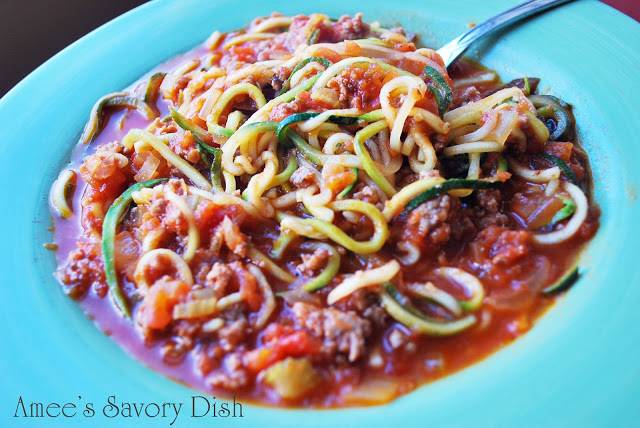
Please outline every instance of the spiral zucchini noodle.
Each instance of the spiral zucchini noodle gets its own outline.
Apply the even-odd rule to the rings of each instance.
[[[194,384],[275,404],[325,406],[378,403],[476,361],[502,345],[505,330],[518,337],[568,284],[564,273],[598,227],[598,211],[591,199],[587,157],[576,144],[572,106],[553,96],[536,92],[539,79],[524,77],[502,85],[497,74],[463,58],[448,72],[435,50],[416,47],[416,39],[402,30],[362,22],[361,14],[334,20],[322,14],[290,17],[275,14],[254,20],[246,29],[223,34],[216,31],[197,49],[156,69],[127,90],[99,98],[78,143],[84,157],[61,172],[52,188],[50,201],[58,222],[76,222],[81,236],[56,275],[73,297],[110,295],[114,305],[100,307],[126,317],[137,339],[153,345],[171,365],[200,374]],[[468,345],[468,355],[460,359],[440,337],[448,336]],[[442,372],[433,372],[435,354]]]

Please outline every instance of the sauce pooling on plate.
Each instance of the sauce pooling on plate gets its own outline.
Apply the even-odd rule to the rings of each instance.
[[[333,20],[321,15],[287,17],[275,14],[252,21],[246,30],[221,34],[215,31],[202,46],[157,68],[124,92],[105,95],[95,105],[68,168],[62,171],[51,192],[59,268],[55,274],[69,296],[76,298],[98,326],[141,362],[199,390],[279,406],[330,407],[381,404],[480,360],[529,330],[532,324],[579,275],[575,263],[580,251],[597,231],[599,211],[590,197],[591,180],[586,156],[577,144],[571,105],[554,96],[537,94],[538,79],[524,77],[502,85],[496,73],[462,59],[448,73],[435,51],[417,47],[411,34],[362,22],[361,15]]]

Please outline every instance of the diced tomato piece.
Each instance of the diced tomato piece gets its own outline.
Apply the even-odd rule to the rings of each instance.
[[[510,179],[512,175],[510,172],[504,171],[497,171],[496,173],[496,177],[498,181],[505,182]]]
[[[315,56],[324,58],[334,63],[339,62],[342,58],[338,53],[330,49],[322,47],[321,47],[315,51]]]
[[[256,373],[266,368],[277,361],[274,358],[275,354],[273,349],[265,347],[261,347],[250,351],[244,354],[243,358],[243,362],[246,367],[250,370]]]
[[[143,327],[153,329],[163,329],[168,326],[172,319],[173,307],[189,293],[191,289],[189,285],[182,281],[178,280],[167,280],[161,279],[154,284],[148,291],[139,310],[140,312],[138,320]]]
[[[212,231],[220,224],[225,217],[229,217],[235,225],[240,226],[242,224],[246,214],[243,208],[237,205],[229,205],[219,206],[208,200],[202,200],[198,205],[194,213],[194,217],[196,224],[200,227],[201,236],[210,236]]]
[[[569,163],[572,154],[573,144],[569,142],[549,142],[545,144],[544,150],[546,153],[557,157],[568,163]]]
[[[257,372],[271,365],[288,357],[316,356],[319,353],[321,344],[319,339],[302,330],[297,330],[292,327],[275,324],[270,324],[267,328],[262,338],[265,346],[256,349],[245,354],[244,362],[247,367]]]
[[[277,342],[270,345],[284,358],[288,356],[295,356],[314,355],[318,353],[319,349],[319,343],[317,339],[304,331],[295,331],[295,332],[284,337],[279,338]]]
[[[350,169],[335,163],[329,163],[324,166],[322,173],[322,176],[325,181],[326,187],[331,190],[334,194],[340,192],[356,180],[356,174]]]
[[[301,111],[324,111],[333,108],[333,106],[325,101],[321,99],[317,99],[312,97],[310,92],[306,91],[302,91],[297,94],[297,99],[301,104]]]
[[[360,51],[360,47],[357,43],[347,40],[344,41],[345,49],[345,53],[349,55],[357,55]]]
[[[252,47],[243,47],[235,45],[230,48],[229,53],[230,51],[230,56],[235,57],[236,61],[247,62],[254,56],[255,52]]]
[[[406,42],[408,43],[400,43],[395,45],[395,49],[402,52],[412,52],[416,50],[415,44],[411,42]]]

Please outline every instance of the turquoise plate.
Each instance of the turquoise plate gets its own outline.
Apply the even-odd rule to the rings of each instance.
[[[471,52],[507,80],[524,75],[541,76],[543,85],[574,105],[580,135],[591,160],[595,182],[595,196],[602,209],[602,227],[580,261],[588,274],[520,340],[481,362],[382,406],[329,411],[272,409],[244,404],[242,418],[190,418],[191,396],[197,393],[144,367],[93,326],[75,302],[65,296],[52,276],[55,266],[54,255],[42,246],[51,239],[47,197],[50,185],[67,160],[95,100],[107,93],[123,89],[156,65],[202,42],[215,29],[226,31],[241,27],[257,16],[277,11],[287,14],[321,12],[334,16],[363,10],[367,21],[380,20],[385,26],[399,24],[422,35],[425,44],[437,47],[465,30],[470,22],[479,22],[517,2],[512,0],[456,1],[406,0],[399,2],[368,0],[365,7],[353,0],[325,0],[319,5],[288,0],[254,1],[161,0],[143,6],[107,24],[70,46],[32,73],[0,101],[1,237],[0,340],[0,426],[89,425],[169,426],[173,417],[106,418],[101,411],[111,394],[119,402],[185,402],[175,425],[286,426],[412,426],[628,426],[640,424],[640,269],[639,138],[640,110],[634,100],[640,91],[640,24],[596,1],[580,0],[549,12],[482,43]],[[96,413],[91,419],[78,412],[73,418],[14,418],[20,396],[24,403],[73,403],[82,410],[90,401]]]

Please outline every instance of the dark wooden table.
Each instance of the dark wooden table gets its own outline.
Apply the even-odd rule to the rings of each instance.
[[[633,18],[637,21],[640,21],[640,0],[600,0],[605,3],[615,8]]]
[[[146,1],[140,0],[0,0],[0,49],[2,60],[0,70],[0,96],[3,95],[23,78],[49,58],[76,40],[103,24]]]
[[[146,1],[147,0],[118,0],[98,1],[74,0],[0,0],[0,50],[2,57],[2,67],[0,67],[0,97],[4,94],[24,77],[42,63],[69,44],[106,22]],[[602,0],[606,3],[640,21],[640,0]]]

